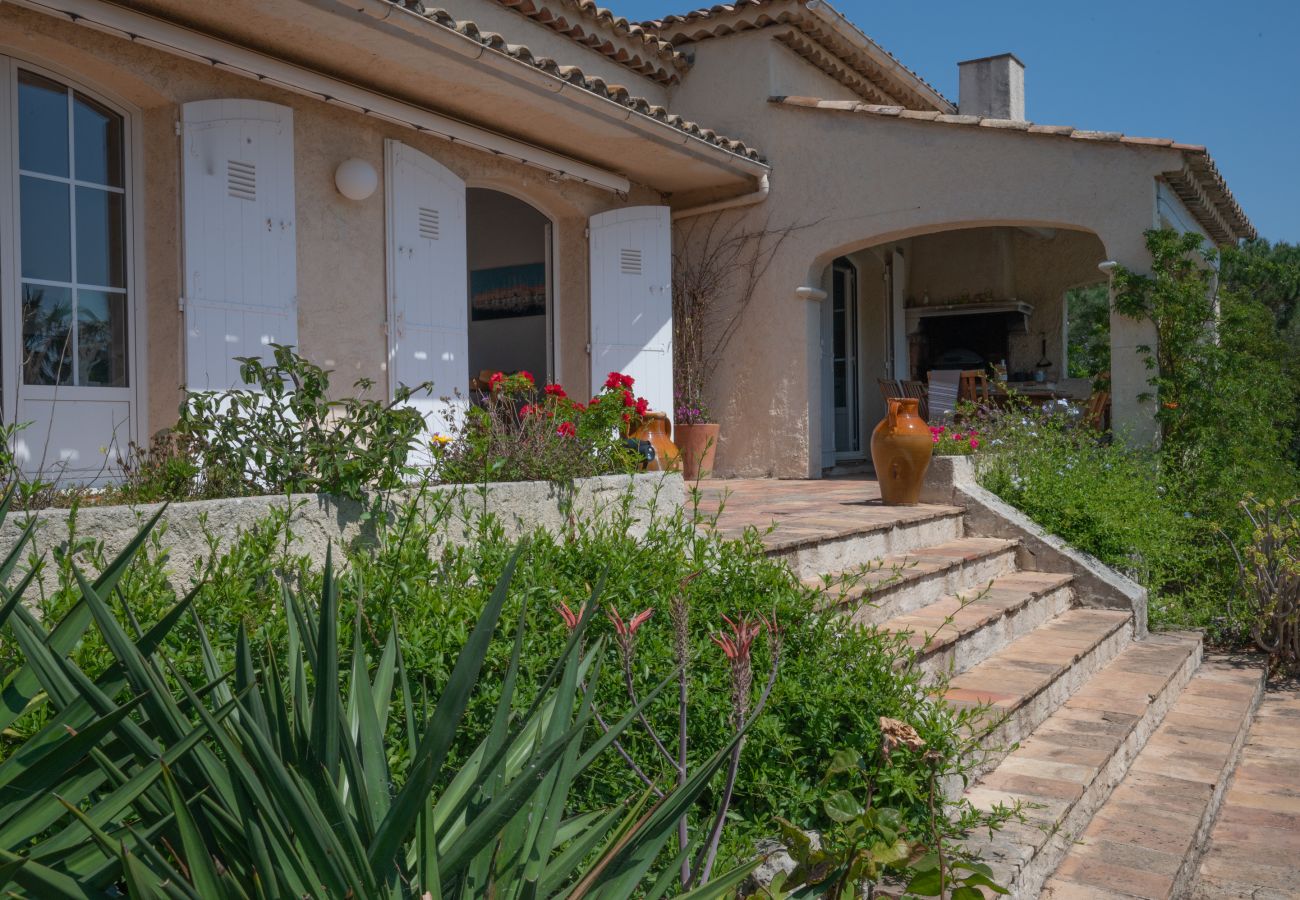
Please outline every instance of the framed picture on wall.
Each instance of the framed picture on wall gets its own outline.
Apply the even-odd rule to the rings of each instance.
[[[475,321],[546,315],[546,267],[543,262],[475,270],[471,270],[469,278],[471,319]]]

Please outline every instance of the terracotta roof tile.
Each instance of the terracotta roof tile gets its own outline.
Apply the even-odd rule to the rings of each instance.
[[[725,36],[736,32],[782,25],[792,26],[839,60],[843,66],[828,65],[811,47],[786,42],[795,51],[854,90],[861,90],[860,79],[864,78],[875,84],[884,95],[872,98],[919,109],[936,109],[946,112],[956,108],[936,88],[874,41],[823,0],[787,0],[738,0],[732,3],[716,5],[641,23],[642,27],[677,45]],[[856,73],[860,78],[845,77],[844,67]]]
[[[430,22],[456,32],[481,44],[488,49],[501,53],[606,99],[610,100],[676,128],[729,152],[756,161],[762,161],[761,154],[741,141],[723,136],[673,115],[669,115],[660,107],[652,106],[644,98],[633,96],[625,86],[607,83],[601,76],[587,76],[579,66],[560,65],[548,57],[535,56],[527,45],[509,44],[501,35],[480,30],[474,22],[458,20],[445,10],[425,7],[416,0],[389,0],[395,5],[402,6],[421,15]]]
[[[629,69],[664,84],[672,84],[680,81],[680,73],[689,67],[689,60],[657,34],[612,13],[609,9],[599,6],[592,0],[495,0],[500,4],[577,41],[588,45]],[[628,46],[621,46],[596,32],[605,32]]]
[[[1174,190],[1212,239],[1222,244],[1232,243],[1239,239],[1254,239],[1258,234],[1234,197],[1204,146],[1180,143],[1164,138],[1128,136],[1118,132],[1079,130],[1069,126],[1040,125],[1028,122],[973,116],[932,114],[873,104],[823,100],[809,97],[773,96],[768,102],[784,106],[865,114],[881,118],[904,118],[953,125],[975,126],[1053,137],[1066,137],[1074,140],[1122,144],[1137,148],[1171,149],[1181,152],[1184,162],[1183,169],[1162,173],[1161,177]]]

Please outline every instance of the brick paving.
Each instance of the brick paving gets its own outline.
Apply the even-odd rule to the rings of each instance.
[[[851,534],[891,528],[899,524],[922,522],[960,512],[954,507],[925,504],[909,507],[882,505],[877,481],[863,476],[814,480],[739,479],[708,480],[700,482],[700,514],[709,518],[722,507],[717,523],[719,532],[735,538],[751,525],[762,534],[775,525],[776,529],[764,535],[764,542],[771,550],[807,544]]]
[[[1300,896],[1300,685],[1271,685],[1260,705],[1238,765],[1227,790],[1204,857],[1193,896],[1201,900],[1213,898],[1251,898],[1255,900],[1278,900]]]
[[[1262,685],[1262,671],[1256,666],[1237,664],[1221,657],[1206,658],[1130,767],[1127,774],[1096,813],[1044,889],[1041,897],[1059,900],[1074,897],[1124,897],[1160,900],[1186,896],[1195,868],[1198,846],[1212,819]]]

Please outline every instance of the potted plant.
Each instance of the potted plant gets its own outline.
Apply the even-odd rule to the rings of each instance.
[[[699,396],[691,396],[679,390],[675,395],[674,419],[675,423],[674,439],[680,454],[683,477],[689,482],[708,477],[712,472],[721,426],[712,420],[705,404]]]
[[[675,444],[681,449],[683,476],[690,480],[708,476],[713,468],[721,427],[710,415],[705,404],[706,393],[720,408],[727,409],[729,398],[718,396],[716,370],[755,300],[757,289],[783,244],[801,225],[774,226],[768,222],[754,225],[747,216],[716,212],[687,218],[674,223],[675,243],[672,289]]]

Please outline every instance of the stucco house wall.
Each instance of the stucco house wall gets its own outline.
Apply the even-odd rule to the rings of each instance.
[[[136,112],[144,177],[134,214],[143,220],[144,272],[135,271],[136,311],[147,320],[147,410],[143,410],[146,435],[175,422],[183,378],[184,317],[179,308],[182,271],[180,232],[180,139],[175,132],[181,104],[194,100],[228,97],[269,101],[293,108],[300,345],[302,354],[336,371],[335,385],[342,394],[362,376],[376,382],[376,392],[387,391],[384,171],[384,139],[393,138],[421,150],[465,179],[468,187],[500,189],[532,204],[554,223],[558,378],[578,394],[590,387],[586,347],[589,317],[586,224],[590,215],[620,206],[661,202],[657,193],[635,186],[626,198],[573,181],[554,183],[536,169],[368,117],[6,4],[0,6],[0,53],[46,67],[90,87]],[[336,191],[333,174],[339,163],[352,157],[367,160],[380,173],[381,185],[369,199],[351,202]]]
[[[779,250],[733,343],[746,349],[723,360],[712,386],[711,406],[726,425],[719,447],[718,471],[729,474],[816,477],[821,472],[821,320],[816,301],[800,298],[798,288],[829,289],[828,266],[836,257],[867,247],[933,233],[988,226],[1023,226],[1081,231],[1095,236],[1109,258],[1141,272],[1150,266],[1142,234],[1155,224],[1156,183],[1162,172],[1182,167],[1181,155],[1173,149],[1086,142],[986,128],[874,117],[822,109],[800,109],[769,102],[770,55],[790,52],[759,31],[694,44],[695,66],[673,99],[678,108],[763,147],[769,158],[788,161],[774,172],[767,202],[726,213],[753,228],[797,226]],[[1136,347],[1151,342],[1149,325],[1118,318],[1112,322],[1113,378],[1130,390],[1114,392],[1114,419],[1148,431],[1154,421],[1148,404],[1138,399],[1149,377]]]

